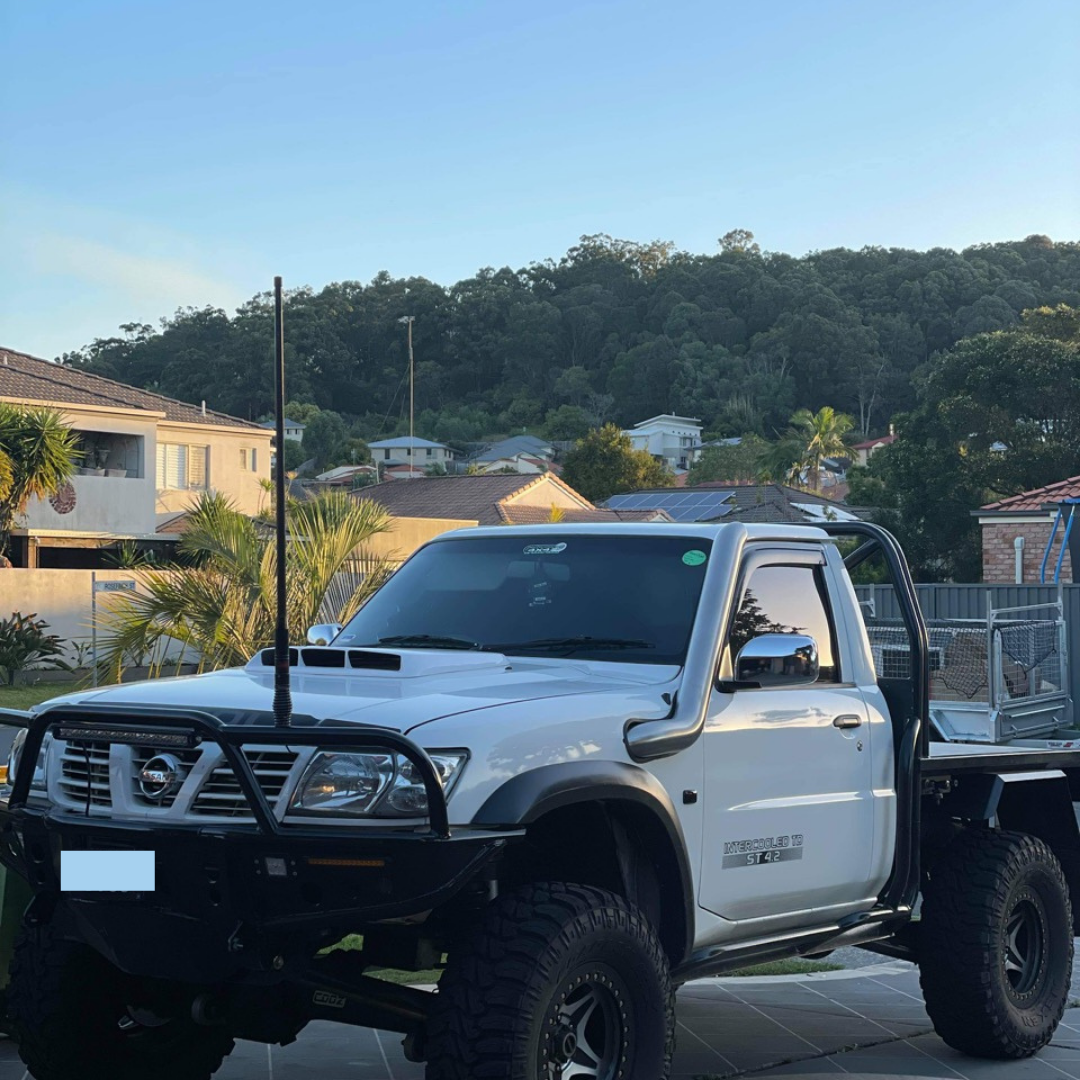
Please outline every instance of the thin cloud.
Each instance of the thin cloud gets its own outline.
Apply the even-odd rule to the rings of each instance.
[[[70,277],[112,293],[126,295],[135,306],[151,303],[165,313],[186,305],[200,306],[211,304],[230,307],[240,303],[239,291],[230,283],[207,274],[195,266],[180,260],[128,251],[81,237],[55,234],[37,235],[28,246],[33,269],[42,274]]]

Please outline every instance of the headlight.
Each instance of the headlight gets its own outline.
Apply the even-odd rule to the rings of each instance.
[[[387,817],[420,817],[427,813],[428,803],[424,786],[415,767],[401,755],[324,751],[316,752],[304,773],[291,802],[291,810],[301,814],[327,814]],[[463,751],[431,754],[431,759],[441,778],[445,792],[449,794],[467,758]]]
[[[8,785],[13,787],[17,771],[22,754],[22,750],[28,734],[27,729],[19,729],[15,736],[8,756],[7,767]],[[44,742],[42,743],[30,788],[44,790],[46,786],[46,746]]]

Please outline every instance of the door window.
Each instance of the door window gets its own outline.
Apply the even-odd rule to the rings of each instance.
[[[732,661],[749,641],[763,634],[774,633],[791,633],[808,635],[816,641],[820,663],[819,682],[838,682],[840,677],[836,654],[835,637],[825,595],[824,583],[817,568],[804,565],[766,565],[753,571],[730,630],[728,639]]]

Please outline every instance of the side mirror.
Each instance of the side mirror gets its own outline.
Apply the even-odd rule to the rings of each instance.
[[[768,633],[754,638],[741,649],[735,662],[735,679],[738,684],[750,683],[762,688],[772,688],[814,684],[819,675],[819,659],[817,646],[814,638],[800,634]]]
[[[311,627],[307,632],[307,643],[316,646],[325,646],[330,644],[343,628],[341,624],[335,623],[319,624]]]

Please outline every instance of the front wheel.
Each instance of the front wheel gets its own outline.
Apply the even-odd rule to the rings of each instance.
[[[1073,950],[1072,920],[1068,888],[1056,857],[1042,841],[1025,834],[985,830],[962,833],[932,868],[925,889],[919,941],[921,980],[927,1010],[939,1035],[954,1048],[976,1057],[1015,1059],[1033,1055],[1050,1042],[1065,1010],[1070,987]]]
[[[14,1033],[23,1062],[37,1080],[208,1080],[233,1048],[233,1041],[223,1029],[198,1026],[187,1015],[161,1016],[148,1008],[138,980],[130,979],[87,946],[56,938],[47,926],[25,930],[15,946],[7,998]]]
[[[449,966],[441,981],[428,1031],[428,1080],[628,1080],[632,1077],[666,1080],[669,1075],[674,1039],[674,998],[666,957],[654,930],[637,908],[610,891],[572,884],[541,883],[506,894],[492,904],[472,940],[451,954]]]

